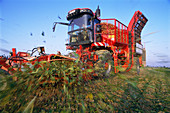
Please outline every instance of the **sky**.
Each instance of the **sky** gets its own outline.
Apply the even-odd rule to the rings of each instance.
[[[45,46],[46,53],[57,53],[57,51],[61,51],[62,54],[67,54],[65,43],[68,36],[67,32],[68,30],[67,26],[57,25],[55,33],[52,30],[54,22],[67,22],[66,18],[68,11],[77,8],[90,8],[94,13],[99,4],[101,11],[101,19],[112,18],[116,18],[121,22],[128,26],[129,23],[135,11],[139,10],[149,19],[143,30],[141,34],[142,38],[142,43],[146,49],[147,59],[147,65],[152,66],[165,66],[170,67],[170,0],[0,0],[0,55],[7,55],[12,48],[16,48],[18,52],[19,51],[23,51],[32,50],[32,48],[40,46]],[[45,32],[43,37],[42,32]]]

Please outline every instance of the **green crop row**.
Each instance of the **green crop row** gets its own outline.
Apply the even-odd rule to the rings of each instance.
[[[83,81],[83,75],[90,76],[94,72],[93,68],[86,65],[78,61],[74,62],[66,61],[58,61],[50,63],[45,61],[41,62],[37,62],[31,67],[25,64],[22,66],[24,71],[18,71],[11,76],[1,72],[0,77],[0,85],[6,88],[5,89],[0,87],[0,112],[25,112],[29,113],[33,112],[37,113],[38,112],[69,112],[67,113],[76,112],[140,112],[170,112],[169,103],[170,98],[169,93],[169,74],[170,70],[162,71],[165,69],[146,68],[142,67],[140,75],[139,76],[134,68],[129,72],[122,74],[116,74],[115,75],[113,71],[110,76],[104,78],[100,77],[96,77],[91,80],[87,81]],[[2,85],[6,84],[6,86]]]

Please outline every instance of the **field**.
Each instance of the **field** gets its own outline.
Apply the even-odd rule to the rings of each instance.
[[[76,63],[72,63],[68,65],[64,62],[55,62],[51,64],[43,61],[41,68],[36,69],[34,68],[37,64],[32,68],[26,65],[23,72],[16,72],[12,77],[5,72],[1,70],[0,79],[0,112],[8,113],[9,112],[24,112],[28,113],[35,112],[51,112],[69,112],[67,113],[76,112],[98,112],[96,113],[105,112],[161,112],[170,112],[170,88],[170,68],[161,68],[141,67],[140,73],[138,76],[135,67],[129,72],[125,73],[121,73],[115,74],[112,72],[109,77],[96,77],[90,81],[83,81],[81,74],[87,74],[91,73],[92,69],[83,70],[80,64]],[[56,80],[54,75],[57,75],[67,80],[67,83],[63,81],[58,79]],[[49,80],[52,81],[49,84]]]

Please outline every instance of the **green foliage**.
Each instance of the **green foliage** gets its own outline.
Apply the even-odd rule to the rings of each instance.
[[[5,82],[7,85],[4,90],[0,91],[0,112],[61,112],[169,112],[169,73],[170,69],[158,68],[142,68],[139,76],[132,68],[132,71],[122,74],[116,74],[112,73],[110,77],[94,79],[90,81],[83,81],[83,75],[85,74],[89,75],[93,73],[93,68],[84,68],[89,66],[86,65],[77,60],[76,62],[66,61],[57,61],[49,63],[45,61],[37,62],[32,66],[25,64],[23,66],[23,71],[18,70],[15,74],[11,76],[1,73],[0,79],[0,83]]]
[[[34,104],[36,97],[36,95],[29,103],[28,105],[23,112],[24,113],[32,113],[33,112]]]

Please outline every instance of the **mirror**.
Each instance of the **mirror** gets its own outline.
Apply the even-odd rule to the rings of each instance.
[[[95,14],[95,17],[100,17],[100,10],[98,5],[98,9],[97,7]]]

